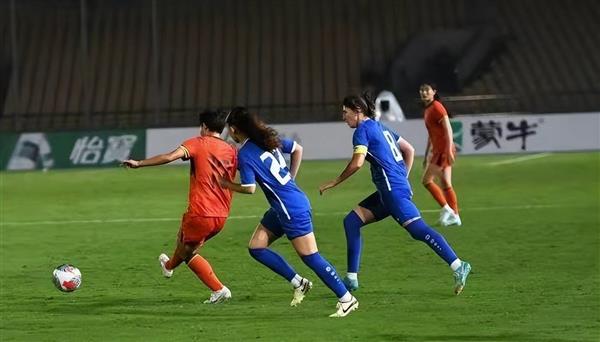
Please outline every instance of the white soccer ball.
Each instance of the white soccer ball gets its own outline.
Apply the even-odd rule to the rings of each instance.
[[[64,292],[71,292],[77,290],[81,286],[82,278],[80,270],[72,265],[68,264],[64,264],[55,268],[53,272],[53,282],[57,289]]]

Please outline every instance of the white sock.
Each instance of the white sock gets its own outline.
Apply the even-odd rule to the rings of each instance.
[[[292,280],[290,282],[293,286],[295,288],[299,287],[301,285],[301,281],[303,278],[298,274],[296,274]]]
[[[341,302],[343,303],[351,301],[352,297],[352,296],[348,290],[340,299],[339,297],[339,302]]]
[[[356,273],[348,272],[347,274],[347,278],[351,280],[357,280],[358,274]]]
[[[450,266],[452,270],[452,271],[456,271],[462,264],[462,261],[458,258],[452,262]]]
[[[454,213],[454,210],[447,204],[441,209],[445,209],[443,210]]]

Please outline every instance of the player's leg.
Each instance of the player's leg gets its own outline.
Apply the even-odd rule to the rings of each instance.
[[[180,265],[185,259],[184,246],[182,242],[182,234],[183,226],[186,222],[187,218],[187,214],[184,214],[181,221],[180,228],[177,235],[176,247],[170,259],[165,253],[160,254],[158,259],[164,276],[168,278],[172,277],[174,269]]]
[[[443,169],[440,179],[443,189],[446,201],[453,211],[454,215],[449,215],[446,219],[442,224],[447,225],[456,225],[461,226],[461,221],[459,215],[458,205],[457,201],[457,197],[452,185],[451,175],[452,175],[452,166],[448,166]]]
[[[325,258],[321,256],[318,250],[316,240],[312,230],[310,233],[290,239],[294,248],[305,264],[315,272],[325,285],[333,291],[338,299],[338,303],[336,308],[336,312],[329,317],[343,317],[347,315],[358,308],[358,301],[346,288],[340,279],[335,269]]]
[[[225,222],[225,218],[204,217],[196,217],[189,220],[183,231],[182,238],[185,261],[188,267],[212,292],[211,297],[203,303],[221,303],[231,298],[231,292],[228,288],[224,286],[215,273],[210,263],[203,257],[198,252],[205,242],[220,232],[224,226]]]
[[[273,242],[283,235],[283,231],[276,213],[271,209],[265,213],[259,225],[257,226],[248,246],[250,255],[255,259],[290,282],[295,289],[304,289],[302,296],[312,287],[312,283],[298,274],[280,254],[268,248]],[[298,303],[291,303],[294,306]]]
[[[358,290],[358,275],[360,264],[362,246],[361,227],[380,220],[388,216],[387,211],[381,202],[378,192],[375,192],[366,198],[344,218],[344,226],[347,244],[347,275],[342,279],[348,290],[353,291]]]
[[[440,206],[441,208],[439,220],[442,224],[446,221],[453,211],[451,207],[449,206],[443,191],[435,182],[435,178],[441,179],[443,172],[442,168],[437,164],[437,159],[440,159],[436,156],[432,156],[430,161],[427,165],[422,178],[422,183],[436,201]]]
[[[427,225],[421,217],[419,211],[411,200],[407,198],[398,197],[394,199],[395,208],[391,209],[394,219],[404,227],[409,233],[413,239],[421,241],[428,245],[434,252],[448,264],[454,273],[455,279],[455,293],[458,294],[462,291],[471,268],[470,264],[459,259],[452,248],[441,234],[431,227]]]

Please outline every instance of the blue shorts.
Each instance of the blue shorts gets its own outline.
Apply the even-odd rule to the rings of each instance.
[[[376,221],[378,221],[390,215],[400,224],[405,227],[412,222],[421,218],[421,214],[411,199],[412,198],[406,196],[405,192],[386,191],[382,193],[376,192],[371,195],[359,203],[359,206],[369,210],[374,214]]]
[[[375,218],[375,221],[379,221],[389,216],[389,212],[381,200],[380,194],[377,191],[372,194],[360,202],[358,205],[362,207],[371,211]]]
[[[285,234],[288,239],[291,240],[308,234],[313,232],[312,217],[310,210],[300,214],[294,214],[289,221],[286,217],[281,218],[271,207],[264,215],[260,223],[277,237],[280,237]]]

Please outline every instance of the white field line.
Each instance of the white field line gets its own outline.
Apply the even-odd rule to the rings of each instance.
[[[550,155],[553,153],[538,153],[540,154],[535,154],[523,156],[515,158],[513,158],[501,161],[488,163],[488,165],[493,166],[503,165],[510,164],[527,161],[542,158]]]
[[[102,224],[125,223],[163,222],[179,222],[181,218],[174,218],[130,218],[108,219],[90,219],[68,220],[33,221],[16,221],[0,222],[0,226],[23,226],[46,225],[59,225],[82,224]],[[508,206],[480,207],[474,207],[461,209],[461,211],[483,211],[506,210],[542,209],[564,207],[564,205],[555,205],[549,204],[547,205],[530,205]],[[259,215],[238,215],[230,216],[227,220],[250,219],[258,219],[263,217],[262,213]],[[313,213],[314,216],[339,216],[347,214],[349,211],[330,212],[324,213]],[[428,213],[439,212],[439,209],[424,209],[420,212]]]

